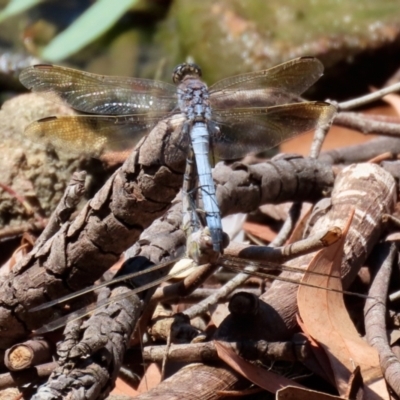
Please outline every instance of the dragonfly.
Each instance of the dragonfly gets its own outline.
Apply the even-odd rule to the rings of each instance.
[[[131,148],[161,120],[176,114],[182,114],[182,147],[193,150],[205,218],[212,240],[213,250],[222,255],[225,242],[209,159],[210,151],[220,160],[238,159],[250,153],[256,153],[275,146],[283,141],[331,122],[337,109],[327,102],[305,102],[300,96],[323,74],[323,65],[318,59],[311,57],[301,57],[268,69],[239,75],[223,79],[209,87],[201,79],[201,70],[196,64],[184,63],[177,66],[172,75],[173,84],[160,81],[136,78],[97,75],[60,66],[40,64],[26,68],[20,75],[20,80],[24,86],[36,92],[53,92],[70,106],[85,115],[50,117],[32,123],[26,129],[26,134],[42,137],[48,137],[50,141],[72,151],[102,154],[112,151],[124,151]]]

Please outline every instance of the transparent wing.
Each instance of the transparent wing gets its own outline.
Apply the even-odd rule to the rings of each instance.
[[[213,109],[218,110],[220,109],[250,107],[262,107],[276,105],[286,103],[300,102],[300,95],[316,82],[323,75],[323,66],[318,59],[311,57],[303,57],[292,60],[269,69],[254,72],[231,77],[221,80],[210,87],[210,102]]]
[[[113,115],[142,114],[152,110],[166,113],[174,109],[177,103],[175,86],[159,81],[135,78],[104,76],[53,65],[46,65],[41,64],[25,68],[21,73],[19,79],[24,86],[36,92],[52,92],[57,94],[73,108],[83,112],[89,113]]]
[[[233,159],[240,158],[249,153],[262,151],[273,147],[288,139],[316,128],[331,121],[336,111],[335,107],[327,103],[321,102],[304,102],[264,108],[256,108],[225,110],[220,110],[213,113],[212,119],[217,125],[219,129],[212,129],[212,145],[216,155],[222,159]]]
[[[239,75],[226,78],[219,81],[210,87],[210,92],[215,93],[222,90],[243,89],[254,89],[262,87],[282,87],[287,91],[292,93],[301,94],[320,78],[323,73],[323,65],[317,58],[311,57],[301,57],[286,62],[265,70],[258,71]]]
[[[163,116],[162,115],[149,117],[148,115],[112,116],[88,116],[72,116],[50,117],[36,121],[27,126],[25,133],[30,137],[49,143],[55,147],[64,149],[79,154],[83,153],[98,158],[110,152],[126,152],[132,149],[144,135],[150,131]]]
[[[86,307],[59,318],[49,323],[42,326],[42,327],[35,331],[35,334],[42,334],[51,331],[55,330],[65,325],[70,322],[77,320],[84,317],[101,308],[109,305],[117,301],[120,301],[151,288],[160,284],[192,268],[192,264],[191,264],[180,270],[175,273],[162,277],[140,287],[134,289],[128,292],[106,299],[95,304],[92,304]],[[163,267],[167,266],[171,264],[171,262],[167,262]]]
[[[130,273],[120,275],[109,281],[108,281],[88,287],[59,298],[40,305],[32,308],[28,312],[34,312],[49,308],[66,302],[72,300],[85,294],[90,293],[101,288],[132,279],[164,268],[169,267],[173,264],[179,261],[182,257],[178,257],[178,258],[167,261],[147,268],[143,270],[137,271]]]
[[[235,272],[247,274],[265,279],[275,279],[284,281],[290,283],[317,288],[315,285],[305,283],[298,280],[285,277],[276,276],[274,273],[285,271],[290,271],[304,274],[307,270],[266,261],[260,262],[224,255],[219,260],[221,266]],[[132,291],[103,300],[64,316],[44,325],[39,329],[35,331],[35,334],[42,334],[60,328],[68,323],[84,317],[101,308],[148,289],[168,280],[173,277],[189,270],[193,267],[193,263],[190,264],[170,275],[164,276],[149,283],[134,289]],[[110,281],[97,286],[90,287],[62,298],[31,309],[30,312],[38,311],[72,299],[81,295],[88,293],[101,287],[107,286],[145,273],[171,265],[175,260],[157,265],[146,270],[127,275],[124,275]],[[356,296],[362,298],[368,298],[368,296],[359,293],[337,290],[330,288],[321,287],[322,290],[336,291],[342,293]],[[340,279],[342,278],[319,272],[307,272],[311,274],[322,276],[329,276],[334,279]],[[249,266],[257,268],[257,270],[247,271],[244,268]]]

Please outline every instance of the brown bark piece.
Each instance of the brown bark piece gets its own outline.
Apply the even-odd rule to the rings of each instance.
[[[188,399],[198,400],[209,399],[217,399],[217,391],[230,390],[239,388],[246,384],[237,373],[225,367],[208,366],[201,364],[191,364],[183,368],[171,377],[162,382],[156,387],[148,392],[138,396],[134,399],[141,400],[161,399],[165,400]]]
[[[57,369],[41,390],[56,396],[61,395],[65,396],[72,395],[77,387],[82,386],[77,398],[96,399],[100,396],[104,397],[111,390],[122,362],[123,356],[131,336],[143,309],[151,297],[155,288],[119,300],[99,309],[86,322],[76,321],[67,325],[65,332],[65,340],[59,344],[58,349],[60,360],[66,367]],[[176,228],[181,218],[181,208],[174,206],[161,219],[157,220],[143,233],[143,237],[150,237],[155,238],[164,236],[168,238],[167,243],[171,250],[172,254],[162,248],[162,241],[155,240],[155,244],[151,245],[145,240],[138,243],[127,252],[127,268],[138,262],[137,269],[143,269],[143,262],[149,264],[162,262],[172,258],[173,252],[185,243],[184,232]],[[168,268],[163,269],[134,279],[129,283],[136,288],[168,274]],[[131,291],[124,284],[118,286],[111,291],[104,287],[99,295],[100,302],[106,297],[115,297]],[[96,379],[96,374],[100,374],[101,379]],[[73,383],[75,389],[70,386]]]
[[[14,268],[11,275],[2,285],[0,319],[5,328],[0,339],[0,346],[5,348],[26,334],[30,329],[40,326],[44,318],[54,313],[52,310],[38,314],[27,313],[26,309],[47,300],[47,294],[57,297],[68,292],[68,288],[78,289],[91,284],[103,274],[118,259],[120,254],[134,242],[142,231],[157,217],[163,214],[170,206],[171,201],[181,186],[184,163],[184,155],[176,159],[169,159],[167,154],[176,153],[174,143],[179,132],[175,132],[173,122],[166,121],[159,124],[119,170],[111,177],[109,181],[83,210],[74,222],[64,224],[63,228],[43,246],[48,252],[41,252],[40,258],[29,257]]]
[[[238,162],[231,165],[218,165],[213,175],[217,185],[217,198],[221,214],[226,215],[240,212],[245,213],[254,211],[261,205],[270,203],[277,204],[292,200],[315,202],[328,193],[333,184],[334,175],[331,167],[310,158],[305,158],[295,155],[285,155],[264,163],[249,165]]]
[[[74,324],[74,336],[83,335],[80,341],[71,340],[61,343],[59,350],[64,365],[55,369],[46,384],[40,387],[33,399],[41,399],[43,395],[51,393],[53,397],[91,399],[104,398],[111,390],[117,377],[129,339],[135,326],[131,321],[137,321],[142,309],[142,303],[135,295],[112,303],[108,306],[97,310],[89,320],[78,327]],[[119,286],[110,293],[114,296],[119,296],[130,289]],[[95,357],[88,357],[95,352]]]

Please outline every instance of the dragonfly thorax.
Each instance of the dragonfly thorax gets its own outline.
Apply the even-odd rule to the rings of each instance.
[[[183,82],[179,85],[177,93],[178,93],[178,105],[182,113],[184,113],[190,122],[211,120],[211,109],[209,101],[209,96],[208,89],[205,83],[198,79],[189,78],[185,78]]]

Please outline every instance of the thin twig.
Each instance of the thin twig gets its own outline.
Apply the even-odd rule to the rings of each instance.
[[[213,295],[207,298],[195,305],[184,311],[184,314],[188,315],[191,319],[199,315],[203,314],[207,312],[210,305],[217,304],[222,298],[226,298],[230,293],[245,282],[253,272],[256,272],[258,268],[253,266],[250,266],[245,268],[246,273],[242,272],[237,275],[223,286]]]
[[[364,134],[376,134],[398,138],[400,137],[400,124],[388,122],[380,121],[371,118],[365,115],[359,113],[351,112],[339,112],[336,116],[333,122],[336,125],[356,130]]]
[[[153,304],[160,301],[166,301],[183,297],[190,294],[202,284],[209,277],[219,268],[219,264],[206,264],[197,268],[188,276],[180,282],[161,288],[157,289],[151,300]]]
[[[35,221],[22,223],[16,226],[8,226],[2,229],[0,229],[0,240],[22,235],[24,233],[30,231],[42,231],[45,227],[47,223],[47,219],[42,219]]]
[[[400,90],[400,82],[394,84],[376,91],[367,95],[363,96],[344,102],[337,104],[339,111],[347,110],[362,106],[370,103],[380,99],[387,94],[396,92]]]
[[[143,359],[147,362],[160,362],[168,351],[168,360],[174,362],[187,362],[185,363],[218,361],[218,355],[213,341],[205,343],[181,344],[173,344],[168,348],[168,346],[148,346],[143,348]],[[302,349],[297,345],[291,342],[277,342],[269,343],[265,341],[255,341],[246,344],[238,342],[223,342],[238,353],[243,352],[244,346],[252,349],[254,358],[270,358],[278,360],[293,362],[298,361],[302,355]],[[259,356],[255,355],[258,351]]]
[[[391,243],[390,248],[387,243],[385,251],[380,251],[384,257],[374,280],[369,291],[369,297],[366,302],[364,310],[366,335],[368,343],[378,351],[381,368],[384,374],[386,380],[398,396],[400,393],[400,363],[398,359],[391,349],[388,342],[386,326],[386,301],[392,267],[397,253],[395,245]]]
[[[279,232],[272,242],[270,243],[269,247],[275,247],[282,246],[286,242],[293,230],[300,216],[302,207],[302,203],[298,202],[294,202],[291,207],[288,213],[288,216],[281,228]]]
[[[225,251],[224,254],[228,256],[244,258],[248,260],[266,262],[266,261],[280,263],[299,256],[313,252],[330,245],[337,241],[341,236],[341,229],[337,227],[331,227],[315,233],[315,234],[304,239],[293,243],[278,247],[246,245],[248,244],[232,242]]]
[[[389,149],[393,153],[397,154],[400,153],[400,140],[397,138],[380,136],[382,137],[379,137],[360,144],[334,149],[321,153],[318,160],[326,165],[343,164],[349,164],[353,163],[364,162],[385,152]]]
[[[324,141],[331,127],[332,123],[332,120],[331,123],[320,126],[319,125],[315,131],[313,139],[311,145],[310,153],[310,157],[316,159],[318,158]]]
[[[378,164],[383,163],[381,162],[386,161],[396,159],[396,155],[389,151],[387,152],[381,153],[381,154],[377,156],[372,158],[373,159],[368,160],[368,162]]]
[[[25,384],[30,384],[34,383],[38,379],[43,378],[47,378],[56,367],[58,367],[58,362],[52,362],[37,366],[34,368],[22,371],[10,373],[5,373],[0,375],[0,390],[5,389],[9,387],[21,386]]]

